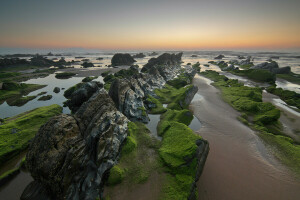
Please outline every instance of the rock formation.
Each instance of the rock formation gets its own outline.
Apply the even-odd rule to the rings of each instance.
[[[103,183],[102,179],[104,175],[116,162],[119,155],[120,149],[127,135],[127,127],[128,119],[121,113],[117,111],[112,100],[104,89],[99,89],[86,103],[85,101],[73,116],[62,114],[53,118],[40,128],[36,136],[33,140],[26,157],[26,165],[32,176],[35,180],[23,192],[21,199],[89,199],[93,200],[101,194],[100,187]]]
[[[124,54],[118,53],[113,56],[111,62],[113,67],[114,66],[129,65],[129,66],[133,64],[135,62],[136,62],[130,54]]]
[[[291,71],[291,69],[288,65],[287,67],[279,68],[278,63],[274,61],[270,62],[267,62],[261,63],[257,65],[251,67],[250,69],[262,69],[270,71],[271,73],[278,74],[283,74],[290,73]]]
[[[224,55],[218,55],[218,56],[213,59],[221,59],[225,57]]]
[[[133,55],[133,58],[143,58],[147,56],[142,53],[137,53],[139,54]]]

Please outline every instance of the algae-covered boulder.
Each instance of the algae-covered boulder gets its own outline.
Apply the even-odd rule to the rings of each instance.
[[[130,54],[126,54],[118,53],[114,55],[111,60],[112,66],[116,66],[129,65],[129,66],[133,64],[135,62],[136,62]]]
[[[46,196],[53,199],[97,199],[101,193],[101,184],[103,184],[103,176],[116,162],[122,145],[127,135],[127,127],[128,119],[121,113],[117,111],[112,100],[104,89],[100,89],[86,102],[81,105],[81,106],[73,116],[63,114],[53,118],[40,128],[39,132],[33,140],[26,157],[26,165],[35,181],[34,180],[35,187],[32,187],[33,183],[27,187],[22,195],[23,199],[36,199],[41,196]],[[38,187],[38,193],[32,190]]]

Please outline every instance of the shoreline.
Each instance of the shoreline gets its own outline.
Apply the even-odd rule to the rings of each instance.
[[[289,170],[278,161],[269,151],[258,136],[248,127],[244,125],[236,119],[240,114],[228,104],[222,100],[219,90],[209,84],[211,82],[196,74],[193,82],[199,89],[198,93],[204,98],[191,103],[190,108],[194,111],[194,115],[200,120],[203,126],[198,132],[203,138],[209,141],[211,148],[203,173],[198,183],[198,189],[199,199],[257,199],[296,199],[300,194],[300,182],[296,181]]]

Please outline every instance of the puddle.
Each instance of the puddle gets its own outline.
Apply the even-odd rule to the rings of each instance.
[[[148,123],[147,125],[146,123],[147,128],[151,131],[152,135],[153,135],[160,140],[162,139],[161,137],[157,135],[157,125],[160,120],[160,115],[156,115],[150,114],[148,115],[150,120]]]
[[[201,124],[197,117],[195,116],[193,116],[193,120],[191,122],[189,126],[193,131],[197,131],[201,128]]]

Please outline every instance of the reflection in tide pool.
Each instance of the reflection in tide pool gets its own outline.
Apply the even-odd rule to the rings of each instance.
[[[59,104],[57,105],[63,106],[63,102],[67,100],[63,95],[64,91],[70,87],[82,81],[83,77],[74,77],[67,79],[57,79],[55,78],[55,74],[51,74],[48,76],[43,78],[31,79],[27,81],[23,82],[29,84],[34,84],[47,85],[46,87],[39,89],[28,94],[27,96],[33,96],[45,91],[48,93],[45,95],[52,95],[52,99],[51,99],[47,101],[37,101],[40,96],[28,102],[24,105],[19,107],[15,106],[9,106],[5,101],[4,103],[0,105],[0,118],[2,118],[11,117],[19,114],[39,107],[46,106],[54,104]],[[70,112],[69,108],[65,107],[63,109],[63,113],[67,114],[71,113]],[[55,87],[59,87],[62,90],[58,93],[54,93],[53,90]],[[103,81],[103,77],[99,77],[94,81]]]
[[[157,135],[157,127],[158,123],[160,120],[160,115],[156,115],[150,114],[148,115],[150,120],[146,125],[146,126],[150,131],[152,134],[153,135],[160,140],[162,139],[161,137]]]
[[[193,116],[193,120],[191,122],[189,126],[193,131],[197,131],[201,128],[201,124],[197,117]]]

